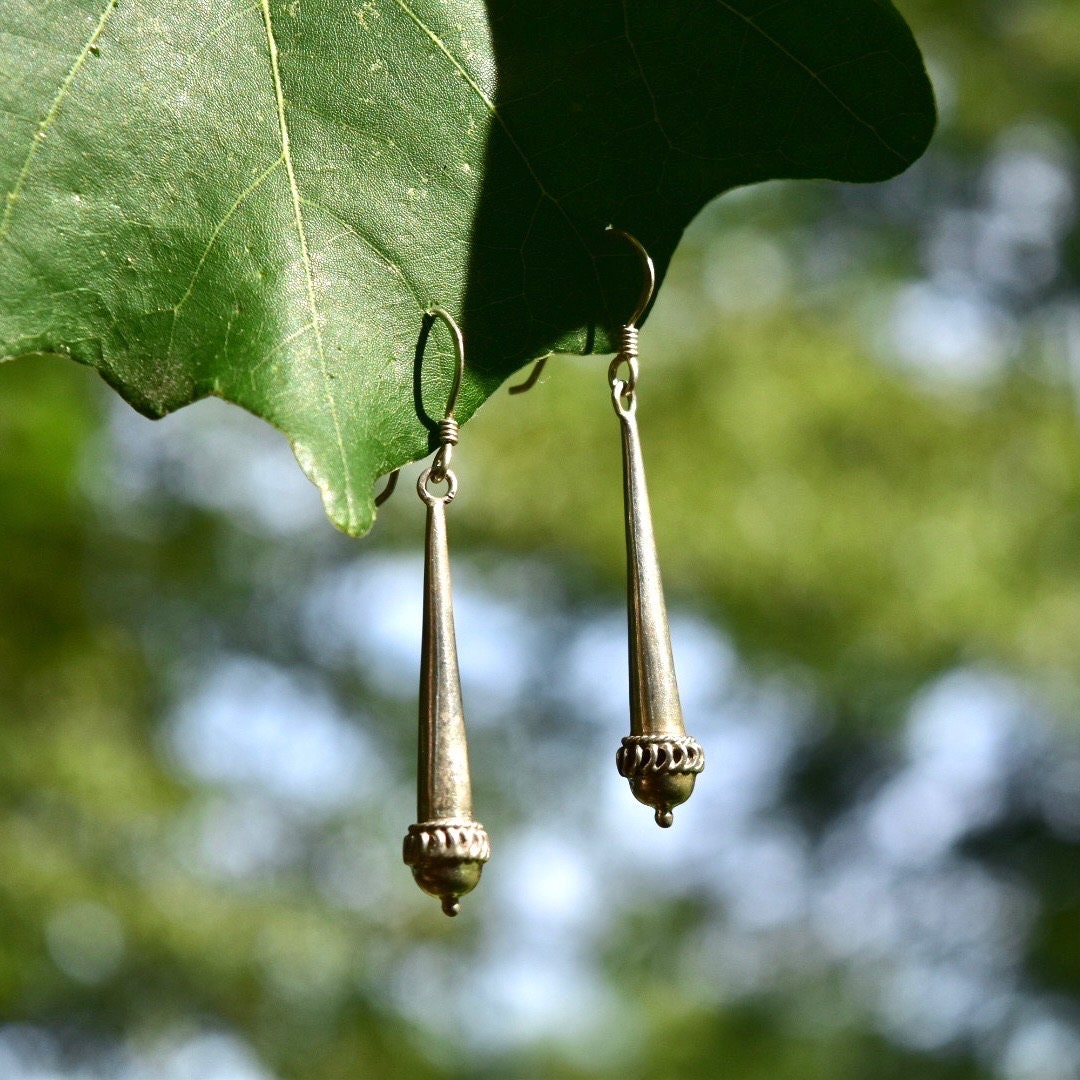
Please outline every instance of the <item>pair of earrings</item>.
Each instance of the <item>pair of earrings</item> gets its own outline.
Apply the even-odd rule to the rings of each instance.
[[[431,466],[418,477],[417,492],[427,507],[423,629],[420,687],[417,822],[409,827],[402,853],[420,888],[440,899],[443,911],[452,917],[460,911],[460,898],[475,887],[492,850],[485,828],[474,819],[454,627],[445,510],[458,492],[458,480],[450,465],[459,430],[453,417],[464,369],[464,342],[459,326],[444,309],[435,307],[426,314],[419,349],[421,355],[434,322],[442,319],[453,335],[456,361],[454,377],[444,417],[439,426],[440,445]],[[628,233],[615,231],[634,247],[645,269],[645,283],[635,311],[620,329],[619,350],[607,370],[612,402],[621,427],[628,584],[630,731],[616,754],[616,766],[638,800],[652,807],[659,826],[670,827],[674,808],[690,797],[697,776],[704,768],[704,751],[684,730],[636,417],[639,366],[637,324],[652,299],[655,286],[654,264],[639,241]],[[544,361],[540,361],[527,382],[511,391],[527,390],[536,382]],[[386,501],[397,474],[376,502]],[[443,494],[432,490],[446,484]]]

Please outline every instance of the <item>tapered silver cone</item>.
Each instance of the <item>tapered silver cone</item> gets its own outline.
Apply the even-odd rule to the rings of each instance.
[[[490,858],[490,842],[484,827],[473,819],[471,785],[454,626],[445,509],[456,493],[456,477],[449,470],[444,477],[449,486],[446,495],[433,495],[428,489],[430,469],[421,475],[417,491],[428,506],[419,718],[417,822],[410,827],[403,843],[403,858],[421,889],[441,900],[443,911],[452,917],[460,911],[459,899],[477,886],[484,863]]]
[[[666,828],[672,824],[674,808],[689,799],[697,776],[704,769],[704,750],[685,731],[670,640],[670,635],[636,417],[636,398],[613,378],[613,402],[621,424],[628,578],[628,622],[631,732],[617,752],[616,763],[620,774],[629,780],[634,797],[653,808],[657,824]]]

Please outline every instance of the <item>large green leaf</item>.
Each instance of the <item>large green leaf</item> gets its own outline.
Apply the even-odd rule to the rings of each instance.
[[[0,289],[0,356],[59,351],[95,367],[140,411],[155,417],[211,393],[238,403],[284,430],[337,526],[357,534],[371,525],[371,484],[379,474],[427,452],[450,374],[432,344],[421,381],[415,354],[424,309],[436,302],[459,315],[467,336],[469,371],[458,416],[465,418],[522,362],[555,348],[589,350],[608,343],[603,328],[628,309],[637,270],[602,231],[611,222],[638,235],[663,271],[686,224],[706,200],[734,186],[778,176],[874,181],[899,172],[923,151],[935,114],[920,55],[903,21],[886,0],[634,0],[185,0],[0,0]]]

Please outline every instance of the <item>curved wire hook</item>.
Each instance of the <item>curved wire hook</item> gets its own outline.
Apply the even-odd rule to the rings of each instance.
[[[541,375],[550,356],[545,356],[535,361],[534,367],[526,379],[522,382],[508,387],[508,393],[514,395],[527,392],[535,386]]]
[[[639,256],[645,273],[642,290],[632,315],[622,325],[634,328],[649,307],[655,292],[656,282],[656,275],[654,263],[644,246],[634,235],[624,230],[608,225],[605,230],[626,240]],[[528,377],[522,382],[509,387],[508,392],[513,395],[524,393],[532,389],[538,381],[542,373],[548,357],[543,357],[536,362]]]
[[[455,355],[455,372],[445,412],[445,419],[453,419],[464,373],[465,357],[463,334],[455,319],[442,306],[434,306],[425,312],[425,320],[421,339],[418,348],[422,359],[431,327],[436,319],[442,320],[451,332],[454,341]]]
[[[656,274],[654,264],[646,249],[634,235],[622,229],[609,225],[605,230],[628,241],[639,256],[645,272],[643,286],[634,313],[624,322],[624,326],[635,327],[644,314],[652,300],[655,291],[656,281]]]
[[[374,499],[374,506],[377,508],[383,505],[393,494],[396,488],[400,475],[401,469],[399,468],[390,473],[387,478],[387,481],[383,489]]]
[[[455,370],[445,414],[445,420],[452,420],[460,390],[464,372],[464,343],[462,331],[454,318],[442,306],[434,306],[425,312],[418,349],[422,358],[430,331],[436,320],[442,320],[447,326],[454,340],[455,356]],[[384,489],[374,498],[374,507],[380,507],[393,495],[399,479],[401,468],[389,473]]]

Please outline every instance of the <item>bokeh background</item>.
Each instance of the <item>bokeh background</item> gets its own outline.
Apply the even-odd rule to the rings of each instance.
[[[1080,180],[1080,6],[1073,0],[904,0],[937,87],[942,125],[928,155],[904,176],[880,186],[773,183],[724,196],[691,227],[644,334],[640,413],[688,729],[707,747],[708,768],[671,831],[660,832],[614,771],[613,753],[627,727],[619,440],[600,360],[557,358],[530,395],[495,397],[464,431],[451,525],[459,637],[477,803],[496,853],[458,920],[446,920],[400,862],[400,839],[412,818],[423,511],[407,478],[365,542],[335,534],[279,435],[236,409],[209,401],[153,424],[110,397],[93,374],[58,360],[23,361],[0,370],[0,1061],[3,1080],[366,1080],[370,1078],[718,1078],[726,1080],[1073,1080],[1080,1075]]]

